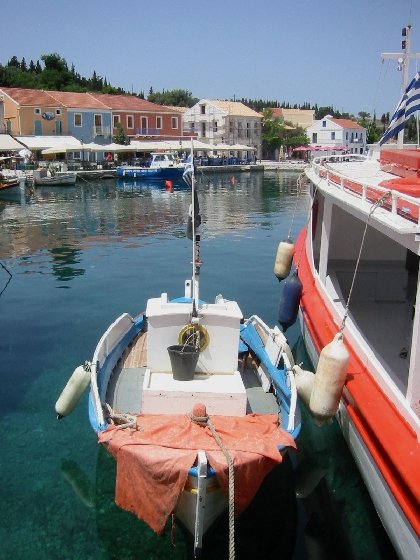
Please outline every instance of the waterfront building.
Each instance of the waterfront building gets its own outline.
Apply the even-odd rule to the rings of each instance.
[[[112,123],[113,135],[117,132],[118,123],[121,124],[126,134],[130,137],[137,140],[147,139],[162,140],[177,140],[182,138],[182,115],[177,111],[171,108],[153,103],[135,96],[127,95],[116,95],[97,93],[90,93],[91,96],[105,105],[112,111]]]
[[[182,138],[182,114],[174,109],[152,103],[131,95],[113,95],[90,92],[83,93],[0,87],[0,94],[3,98],[4,110],[4,132],[18,136],[70,135],[85,143],[95,142],[101,144],[111,143],[119,122],[127,135],[132,139],[178,140]]]
[[[232,145],[239,144],[255,148],[257,158],[261,158],[262,143],[261,126],[262,115],[251,109],[241,102],[203,99],[184,112],[183,117],[184,135],[197,134],[198,140],[208,144],[225,144]]]
[[[306,133],[310,140],[310,145],[319,149],[328,146],[330,150],[339,149],[347,151],[349,153],[358,153],[363,154],[366,149],[366,129],[357,123],[349,119],[344,119],[334,118],[330,114],[315,122],[307,128]]]
[[[274,117],[280,118],[281,121],[287,122],[291,124],[296,127],[300,127],[306,129],[314,123],[315,110],[297,109],[275,108],[271,108]]]

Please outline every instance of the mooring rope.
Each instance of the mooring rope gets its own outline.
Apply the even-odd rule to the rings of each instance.
[[[104,406],[107,412],[107,419],[110,424],[115,425],[117,430],[122,429],[129,428],[133,428],[138,431],[142,429],[137,423],[137,416],[125,413],[119,413],[113,409],[107,402]]]
[[[235,556],[235,537],[234,533],[235,529],[234,524],[234,466],[233,461],[228,451],[220,437],[216,431],[208,415],[202,416],[195,416],[192,412],[190,415],[191,420],[198,425],[203,427],[208,426],[216,442],[222,451],[226,459],[228,465],[229,483],[229,560],[234,560]]]

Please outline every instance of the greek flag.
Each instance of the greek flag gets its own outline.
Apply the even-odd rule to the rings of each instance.
[[[198,228],[201,224],[201,218],[197,193],[195,182],[193,187],[194,170],[193,161],[193,156],[191,155],[187,158],[187,163],[182,177],[184,181],[193,191],[193,198],[194,204],[191,204],[189,208],[189,212],[187,224],[187,238],[193,240],[193,217],[194,219],[194,231],[197,235],[198,231]]]
[[[190,155],[187,160],[187,162],[182,177],[185,183],[191,188],[192,188],[193,175],[194,175],[193,157]]]
[[[405,122],[409,117],[413,113],[420,109],[420,73],[419,71],[406,89],[392,118],[384,134],[379,143],[381,145],[391,138],[397,135],[404,127]]]

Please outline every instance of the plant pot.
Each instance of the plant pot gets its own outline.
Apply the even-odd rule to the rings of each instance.
[[[167,348],[171,362],[173,377],[175,380],[186,381],[193,379],[195,370],[199,356],[199,352],[193,345],[174,345]]]

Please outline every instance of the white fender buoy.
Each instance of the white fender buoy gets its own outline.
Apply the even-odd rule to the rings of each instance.
[[[291,269],[292,261],[294,250],[294,245],[289,237],[288,239],[281,241],[278,246],[277,254],[275,260],[274,269],[274,273],[279,280],[286,278],[289,274]]]
[[[349,354],[344,344],[342,333],[337,333],[332,341],[323,348],[320,355],[317,369],[314,377],[314,381],[310,401],[310,410],[320,425],[334,416],[337,411],[346,378]]]
[[[292,369],[293,369],[295,379],[296,387],[298,395],[307,407],[309,408],[309,405],[315,376],[313,372],[307,370],[303,370],[299,365],[294,365]]]
[[[78,366],[74,371],[63,390],[55,405],[55,409],[57,414],[57,420],[71,413],[80,399],[81,396],[87,387],[90,381],[90,365],[86,362],[84,366]]]

